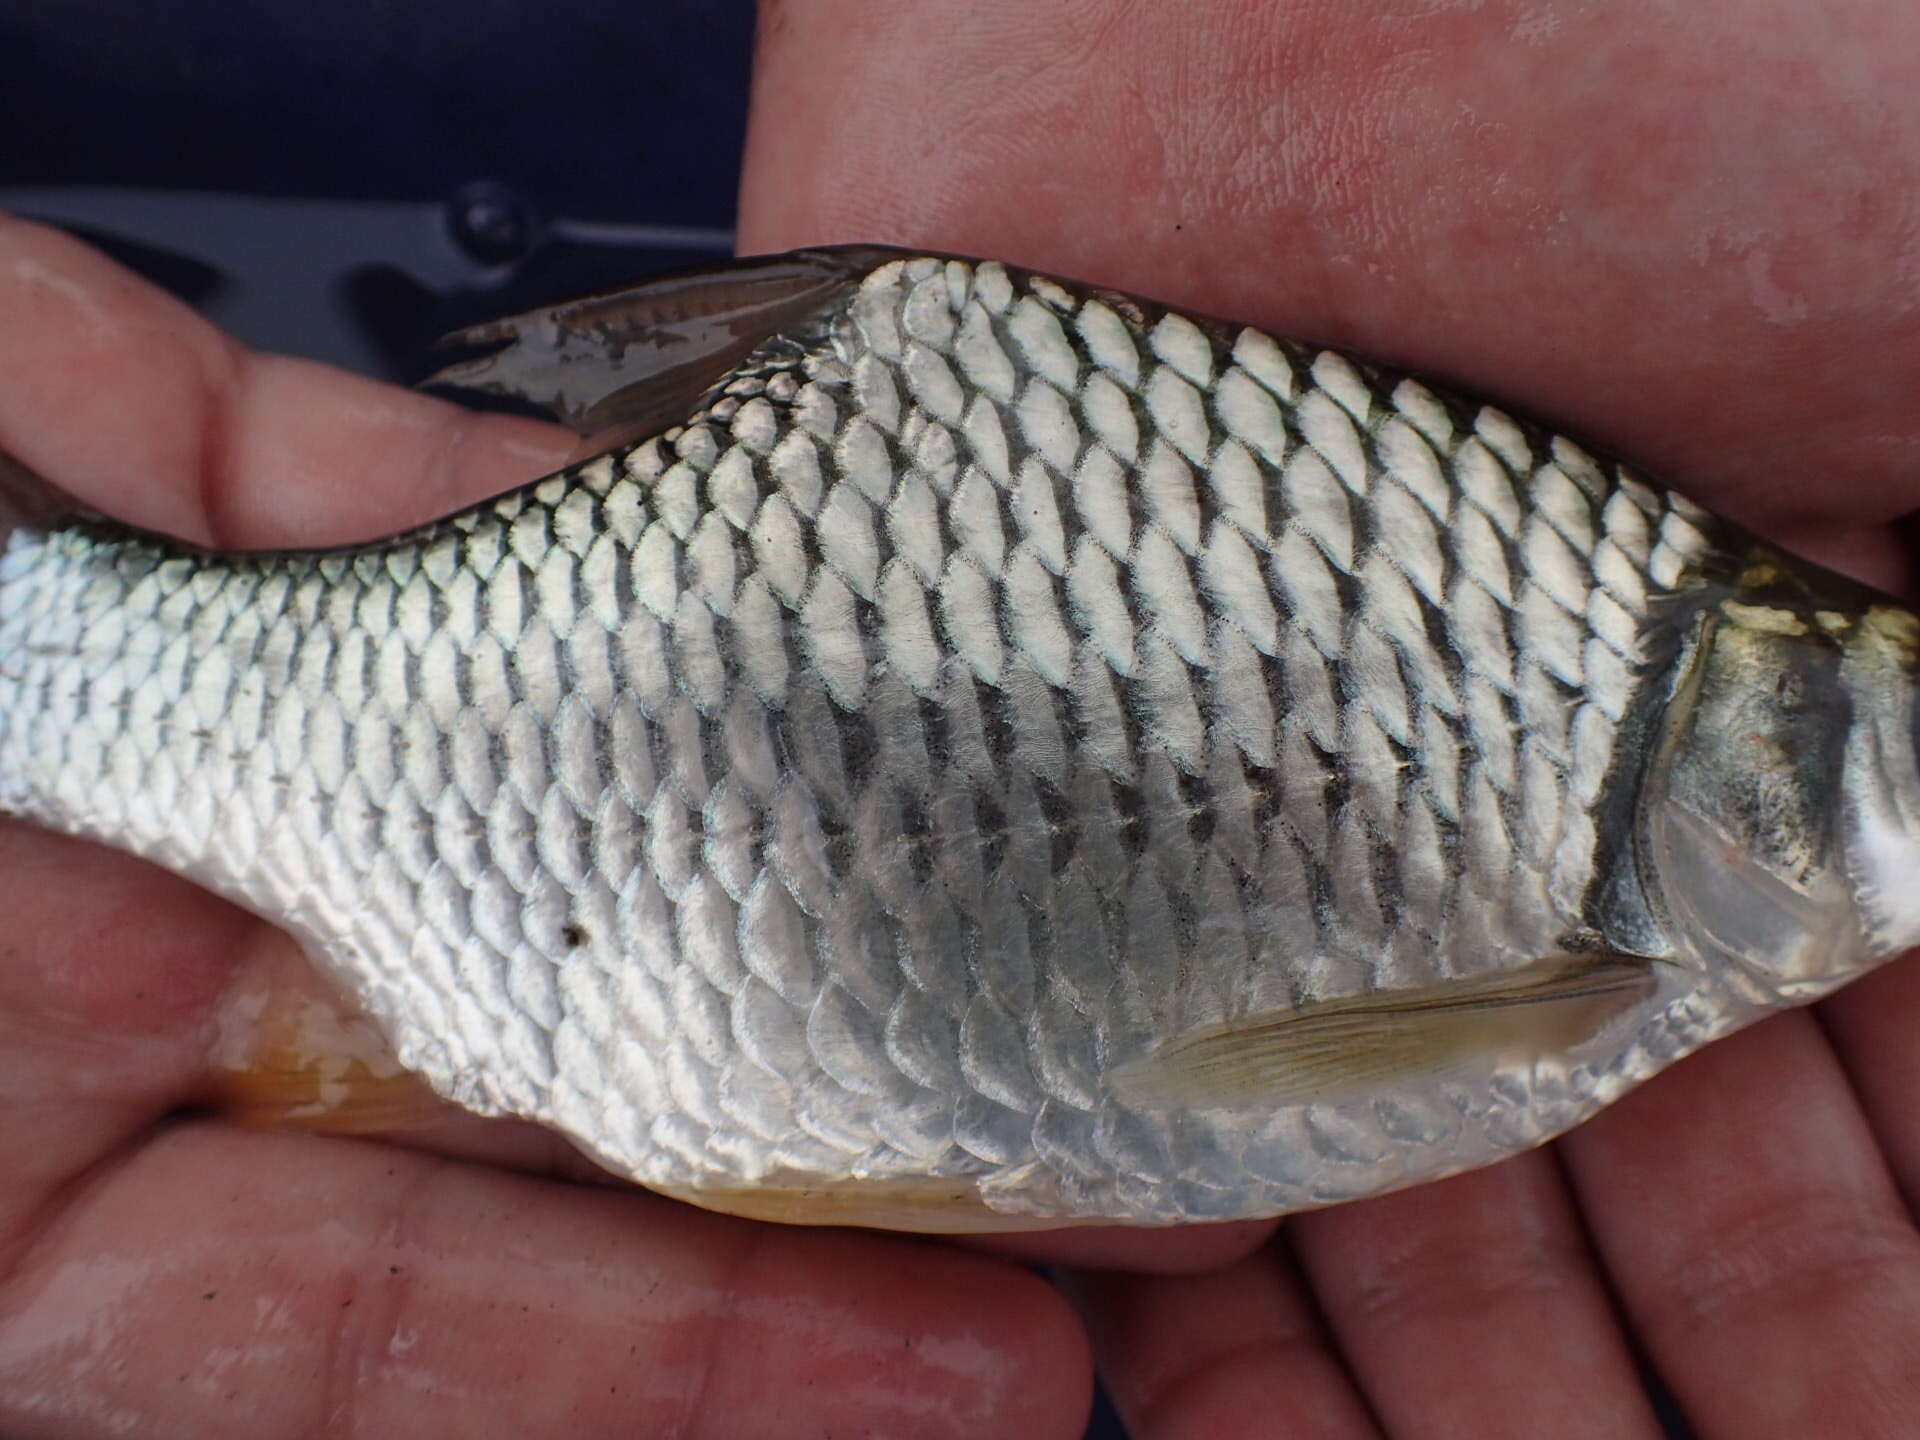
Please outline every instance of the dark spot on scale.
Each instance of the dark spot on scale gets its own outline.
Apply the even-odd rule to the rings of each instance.
[[[1190,837],[1197,846],[1205,847],[1211,839],[1216,822],[1216,813],[1212,789],[1203,777],[1182,775],[1178,783],[1188,812],[1187,829]]]
[[[1040,780],[1035,787],[1036,798],[1048,826],[1051,844],[1051,870],[1057,874],[1065,868],[1077,849],[1079,834],[1078,824],[1069,798],[1049,783]]]
[[[1116,782],[1111,789],[1120,823],[1119,839],[1130,854],[1137,858],[1146,852],[1148,833],[1145,796],[1137,786]]]
[[[996,873],[1007,849],[1008,825],[1005,812],[992,796],[981,790],[974,795],[976,828],[982,844],[982,860],[988,873]]]
[[[562,927],[561,935],[566,945],[571,948],[577,948],[585,944],[589,938],[587,930],[577,923],[570,922]]]

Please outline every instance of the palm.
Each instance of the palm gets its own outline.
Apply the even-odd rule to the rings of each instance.
[[[1606,438],[1728,511],[1894,587],[1910,580],[1893,521],[1920,506],[1920,314],[1901,208],[1920,175],[1914,24],[1893,0],[1836,18],[1753,2],[1663,33],[1654,15],[1530,21],[1517,7],[1270,6],[1220,3],[1172,33],[1163,7],[931,0],[878,13],[858,0],[815,0],[768,16],[741,237],[752,248],[866,237],[1003,255],[1407,360]],[[512,1166],[164,1120],[201,1085],[220,998],[281,950],[266,927],[172,879],[107,853],[12,826],[0,831],[0,1055],[0,1412],[10,1433],[551,1433],[1073,1433],[1087,1383],[1083,1330],[1041,1283],[1007,1262],[911,1240],[754,1227],[639,1195],[544,1179],[556,1152],[519,1134],[452,1134],[443,1149],[489,1151]],[[1026,1241],[1026,1253],[1188,1277],[1081,1271],[1067,1283],[1137,1434],[1652,1434],[1629,1332],[1705,1434],[1895,1433],[1919,1407],[1920,1251],[1908,1208],[1920,1188],[1920,1068],[1902,1039],[1920,1013],[1920,973],[1909,963],[1689,1061],[1547,1153],[1426,1189],[1266,1228]],[[248,359],[93,256],[30,227],[0,227],[0,447],[127,519],[230,544],[312,543],[385,531],[539,472],[567,440],[528,423],[479,419],[304,365]],[[1807,46],[1834,65],[1802,64],[1788,147],[1780,78]]]

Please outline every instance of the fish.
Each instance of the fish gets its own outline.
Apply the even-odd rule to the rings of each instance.
[[[86,513],[16,466],[0,489],[0,810],[162,864],[283,927],[390,1044],[393,1064],[353,1062],[390,1085],[397,1065],[463,1108],[547,1125],[617,1176],[702,1206],[765,1219],[945,1231],[1242,1220],[1337,1203],[1485,1165],[1561,1134],[1685,1054],[1781,1008],[1814,1001],[1920,939],[1920,620],[1890,597],[1792,556],[1573,438],[1381,364],[998,262],[858,246],[739,260],[476,326],[440,382],[545,407],[582,433],[580,462],[465,512],[375,543],[309,552],[211,553]]]

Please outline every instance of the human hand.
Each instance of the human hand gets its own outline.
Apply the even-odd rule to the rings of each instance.
[[[608,1185],[581,1185],[591,1168],[545,1131],[463,1117],[410,1136],[411,1148],[254,1131],[180,1112],[205,1090],[225,1013],[297,959],[284,935],[176,878],[97,847],[0,822],[0,1431],[9,1436],[579,1435],[786,1436],[877,1430],[907,1436],[1078,1433],[1090,1376],[1082,1329],[1055,1293],[1016,1263],[907,1238],[757,1226]],[[248,354],[180,306],[64,236],[0,217],[0,448],[105,512],[195,541],[237,547],[320,544],[392,532],[557,467],[575,440],[555,427],[485,416],[303,362]],[[1023,1243],[1055,1256],[1159,1267],[1213,1267],[1255,1245],[1268,1227],[1225,1227],[1175,1236],[1079,1234]]]
[[[1116,0],[1039,7],[1020,0],[809,0],[766,8],[741,223],[744,250],[859,238],[1001,257],[1391,359],[1592,435],[1720,510],[1815,557],[1912,596],[1920,556],[1920,289],[1920,15],[1899,0],[1816,7],[1755,0],[1690,5],[1218,0],[1177,10]],[[1911,1435],[1920,1419],[1920,1244],[1912,1221],[1920,1174],[1920,966],[1910,956],[1811,1011],[1781,1016],[1690,1059],[1551,1148],[1475,1175],[1290,1221],[1279,1242],[1216,1274],[1182,1280],[1087,1274],[1071,1280],[1105,1373],[1139,1440],[1250,1435],[1657,1435],[1635,1366],[1644,1356],[1702,1436]]]
[[[1011,1266],[912,1241],[774,1230],[697,1214],[668,1203],[350,1142],[252,1135],[162,1118],[201,1081],[210,1015],[250,966],[277,962],[277,941],[256,922],[131,861],[12,827],[0,835],[0,905],[13,922],[0,975],[8,1070],[0,1110],[0,1414],[20,1433],[296,1433],[323,1428],[580,1433],[602,1428],[791,1434],[860,1424],[909,1434],[1071,1434],[1086,1380],[1079,1332],[1040,1285]],[[1231,193],[1207,154],[1260,154],[1229,139],[1234,105],[1277,100],[1284,56],[1227,9],[1171,40],[1122,14],[1100,50],[1044,43],[1013,10],[974,4],[966,25],[911,29],[914,7],[848,16],[824,2],[787,11],[763,69],[743,238],[758,246],[870,237],[994,252],[1422,362],[1586,425],[1753,518],[1831,530],[1824,550],[1890,582],[1899,467],[1856,437],[1914,435],[1898,404],[1870,413],[1871,389],[1790,364],[1796,345],[1719,330],[1714,352],[1658,326],[1587,375],[1579,361],[1633,327],[1543,272],[1471,324],[1472,286],[1437,310],[1425,277],[1369,281],[1366,260],[1411,252],[1356,179],[1345,212],[1358,286],[1278,234],[1306,191],[1277,174]],[[1886,1167],[1915,1180],[1916,1132],[1897,1029],[1920,987],[1890,970],[1829,1008],[1864,1109],[1814,1026],[1798,1016],[1718,1048],[1586,1129],[1568,1167],[1634,1324],[1669,1374],[1698,1372],[1705,1390],[1681,1393],[1702,1426],[1767,1434],[1708,1401],[1768,1408],[1760,1381],[1794,1385],[1827,1423],[1870,1400],[1898,1416],[1913,1333],[1913,1239]],[[196,538],[300,544],[389,530],[538,472],[567,446],[539,428],[480,419],[293,363],[241,359],[187,316],[72,246],[20,227],[0,239],[0,445],[119,515]],[[1373,1409],[1391,1429],[1630,1434],[1646,1422],[1568,1190],[1551,1166],[1535,1160],[1294,1225],[1296,1250]],[[1203,1280],[1077,1282],[1123,1400],[1146,1435],[1284,1422],[1355,1434],[1360,1401],[1305,1309],[1293,1263],[1272,1248]],[[1799,453],[1882,487],[1796,509],[1747,505],[1725,445],[1790,475],[1808,409],[1848,416]],[[1028,1241],[1102,1265],[1191,1266],[1231,1258],[1261,1232],[1244,1228],[1177,1235]],[[977,84],[1011,54],[1032,93],[1117,148],[981,103]],[[1678,385],[1713,376],[1740,400],[1720,442],[1691,450]],[[1920,348],[1895,319],[1881,332],[1853,274],[1844,344],[1866,343],[1882,373]],[[1448,287],[1488,274],[1467,220],[1431,263]],[[1200,32],[1214,33],[1218,63],[1267,85],[1210,109]],[[854,94],[836,85],[837,67],[891,67],[901,89]],[[554,1169],[553,1153],[525,1136],[484,1144],[521,1169]],[[1089,81],[1089,63],[1143,53],[1155,73]],[[1626,280],[1670,277],[1652,230]],[[1328,76],[1351,83],[1380,53],[1354,42]],[[1562,314],[1580,329],[1512,334],[1510,316]],[[1155,133],[1192,158],[1158,168],[1138,160]],[[1103,119],[1090,102],[1104,92],[1159,104]],[[1452,1314],[1475,1324],[1438,1361],[1431,1340]],[[1166,181],[1194,217],[1164,237]],[[1072,17],[1098,35],[1100,6]],[[1331,136],[1354,116],[1328,108]]]

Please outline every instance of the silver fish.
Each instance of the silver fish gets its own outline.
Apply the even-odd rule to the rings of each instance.
[[[583,429],[626,435],[586,463],[419,531],[340,552],[219,556],[76,516],[19,480],[0,564],[0,807],[159,861],[282,925],[378,1019],[403,1063],[460,1105],[551,1125],[617,1173],[701,1204],[763,1216],[932,1230],[1259,1217],[1344,1200],[1484,1164],[1564,1131],[1676,1058],[1781,1006],[1810,1001],[1920,939],[1920,622],[1888,598],[1788,557],[1565,437],[1349,357],[992,263],[853,248],[742,262],[484,327],[464,338],[507,344],[450,378],[544,402]]]

